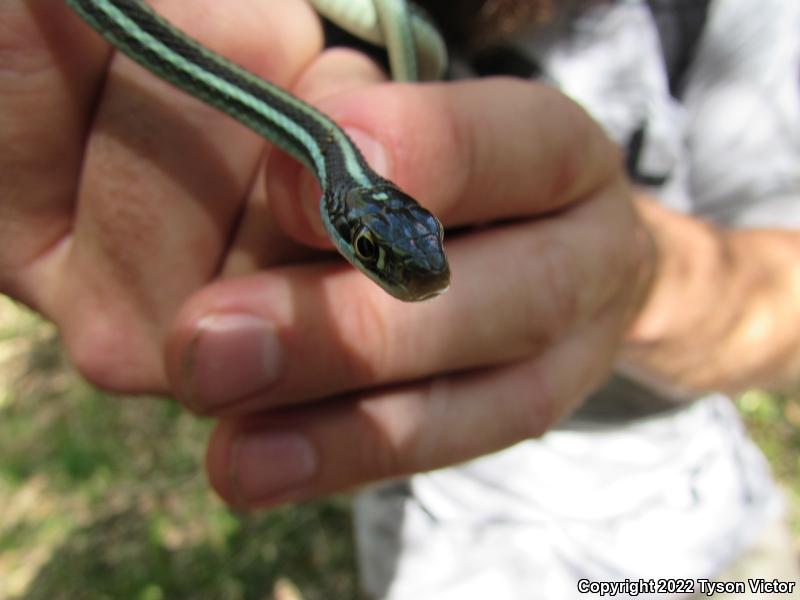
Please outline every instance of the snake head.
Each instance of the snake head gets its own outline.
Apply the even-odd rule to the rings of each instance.
[[[443,247],[443,227],[437,219],[408,195],[389,183],[367,187],[353,187],[339,195],[323,196],[321,207],[323,222],[341,254],[350,262],[394,297],[404,301],[418,301],[431,298],[445,291],[449,285],[450,271]]]

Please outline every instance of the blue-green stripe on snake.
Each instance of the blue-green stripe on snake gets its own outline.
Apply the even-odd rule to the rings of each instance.
[[[369,167],[352,141],[332,120],[291,94],[232,63],[172,26],[140,0],[66,0],[67,4],[84,20],[116,48],[156,75],[241,122],[290,154],[313,171],[323,190],[320,207],[323,223],[334,245],[347,260],[393,296],[406,301],[423,300],[437,295],[449,287],[450,271],[442,245],[443,229],[435,217],[391,182],[380,177]],[[395,43],[407,43],[411,30],[410,19],[400,23],[381,24],[389,28],[395,27]],[[393,11],[405,10],[405,0],[372,0],[385,8],[383,13],[377,13],[380,19],[387,19],[386,5]],[[411,65],[408,71],[413,78],[416,69]],[[316,5],[330,0],[312,0]]]

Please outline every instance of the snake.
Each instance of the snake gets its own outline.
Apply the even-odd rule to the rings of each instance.
[[[311,170],[321,186],[320,214],[326,233],[335,247],[346,260],[393,297],[407,302],[427,300],[443,293],[450,285],[450,269],[443,245],[444,229],[437,218],[397,185],[375,173],[348,135],[329,117],[281,87],[258,76],[213,51],[163,18],[142,0],[64,0],[71,9],[114,48],[165,81],[226,114],[265,138]],[[401,80],[437,77],[446,62],[444,45],[424,13],[403,0],[310,0],[316,10],[345,29],[372,42],[387,45],[391,71]]]

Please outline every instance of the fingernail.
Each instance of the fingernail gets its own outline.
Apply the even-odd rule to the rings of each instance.
[[[358,129],[347,129],[346,132],[362,153],[367,162],[375,172],[384,177],[389,177],[390,166],[387,151],[379,142],[362,130]],[[304,201],[302,205],[306,211],[308,220],[315,232],[322,237],[326,237],[326,232],[319,217],[319,185],[312,173],[306,171],[301,178],[299,191]]]
[[[284,361],[284,350],[274,325],[259,317],[243,314],[208,315],[199,322],[197,332],[188,349],[183,376],[186,400],[201,412],[237,401],[267,388],[277,380],[282,372]]]
[[[310,479],[317,470],[317,459],[316,454],[310,443],[300,435],[288,433],[244,434],[237,440],[232,456],[233,462],[231,470],[236,497],[248,504],[284,496]]]

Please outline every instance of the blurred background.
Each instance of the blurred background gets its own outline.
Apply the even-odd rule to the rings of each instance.
[[[211,424],[188,414],[169,399],[153,397],[111,397],[84,383],[65,359],[54,327],[0,295],[0,600],[23,599],[212,599],[295,600],[295,586],[306,600],[327,599],[360,600],[351,527],[349,498],[341,496],[249,516],[228,510],[209,490],[203,470],[204,445]],[[752,391],[737,400],[752,434],[768,457],[788,499],[796,549],[800,552],[800,395],[781,396]]]

